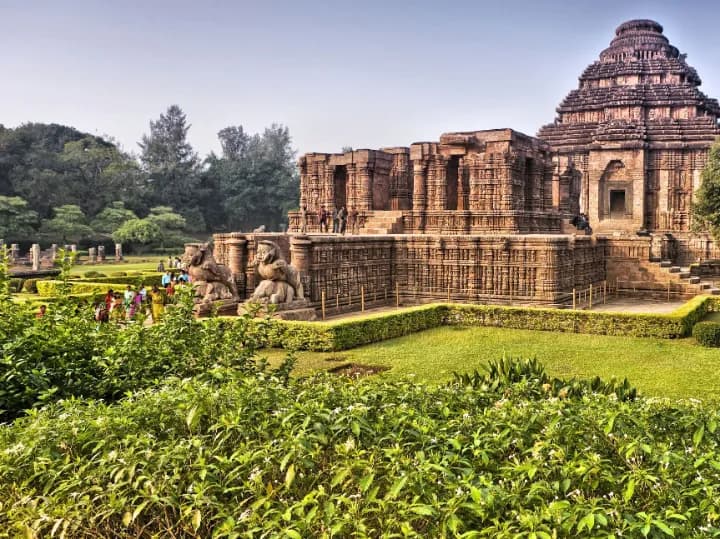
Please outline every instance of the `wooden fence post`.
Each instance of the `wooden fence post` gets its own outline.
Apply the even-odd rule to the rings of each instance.
[[[365,308],[365,300],[364,289],[364,285],[361,285],[361,311],[364,312]]]
[[[399,308],[400,301],[399,292],[399,283],[396,282],[396,308]]]
[[[324,289],[321,293],[321,299],[322,319],[325,320],[326,318],[326,293]]]
[[[577,289],[573,288],[572,295],[572,309],[575,310],[576,310],[576,290]]]
[[[593,305],[592,301],[593,297],[593,287],[592,282],[589,287],[589,309],[591,310]]]

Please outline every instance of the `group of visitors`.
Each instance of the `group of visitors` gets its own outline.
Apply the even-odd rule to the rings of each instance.
[[[159,261],[157,268],[156,268],[158,272],[164,272],[168,269],[176,269],[187,270],[187,264],[183,261],[178,256],[174,257],[169,256],[166,263],[162,260]]]
[[[339,234],[344,234],[348,232],[351,234],[357,234],[359,226],[359,213],[355,207],[351,206],[349,212],[344,205],[339,208],[334,207],[329,211],[323,204],[317,215],[321,233],[328,233],[330,225],[332,225],[332,233]],[[307,232],[309,217],[313,212],[308,210],[307,206],[303,206],[300,211],[300,230],[302,234]]]
[[[95,320],[102,323],[113,321],[119,323],[137,321],[144,322],[150,317],[153,323],[161,320],[167,303],[172,303],[176,288],[176,283],[180,286],[185,285],[186,281],[171,281],[167,287],[160,287],[154,284],[149,291],[143,284],[135,289],[129,284],[123,292],[109,289],[103,300],[95,304]]]

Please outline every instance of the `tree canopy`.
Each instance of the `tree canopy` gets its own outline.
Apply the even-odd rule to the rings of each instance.
[[[264,223],[269,229],[277,229],[287,220],[286,213],[299,202],[299,184],[289,130],[281,125],[272,125],[259,134],[250,134],[240,125],[232,125],[218,131],[221,155],[212,153],[202,160],[187,139],[191,126],[179,105],[172,105],[149,124],[149,130],[139,142],[140,154],[136,156],[123,151],[112,139],[88,134],[71,127],[54,124],[28,123],[15,128],[0,127],[0,237],[7,241],[34,239],[38,233],[47,241],[58,242],[107,239],[127,221],[148,219],[160,228],[160,243],[168,244],[184,236],[226,230],[249,230]]]

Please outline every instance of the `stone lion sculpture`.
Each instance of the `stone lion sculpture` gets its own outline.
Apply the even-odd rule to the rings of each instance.
[[[213,301],[229,299],[235,299],[239,297],[236,283],[229,268],[217,263],[208,244],[192,244],[187,246],[184,256],[188,265],[188,272],[197,297],[204,303],[209,303]]]
[[[265,240],[259,242],[255,259],[253,263],[257,275],[263,279],[258,285],[251,297],[251,301],[275,304],[290,303],[304,298],[303,288],[298,271],[283,259],[279,247],[272,241]]]

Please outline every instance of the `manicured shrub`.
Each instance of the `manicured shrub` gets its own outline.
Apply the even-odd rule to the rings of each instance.
[[[9,284],[11,293],[18,293],[22,291],[23,289],[24,279],[20,278],[11,278]]]
[[[39,279],[35,278],[29,278],[31,279],[26,279],[23,285],[23,291],[29,293],[38,293],[37,283],[39,282]]]
[[[86,271],[83,273],[83,277],[88,278],[95,277],[99,276],[99,272],[95,270],[89,270],[91,271]]]
[[[272,321],[271,340],[273,345],[292,349],[322,351],[343,350],[408,334],[442,325],[483,326],[621,336],[647,337],[671,339],[689,336],[695,323],[703,317],[715,305],[709,295],[694,298],[672,313],[656,315],[652,314],[620,313],[482,305],[436,304],[409,308],[393,312],[376,314],[332,322],[293,322],[278,320]]]
[[[720,323],[707,321],[705,322],[700,322],[695,325],[692,333],[697,342],[703,346],[710,347],[720,347]]]
[[[116,272],[111,272],[108,274],[112,277],[123,277],[127,276],[127,272],[121,271],[114,271]]]

